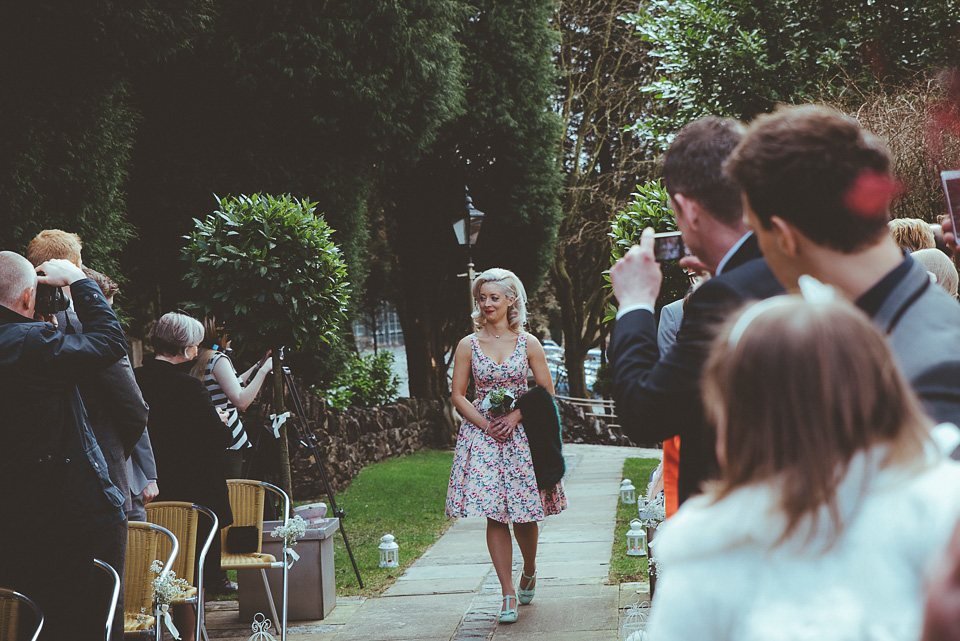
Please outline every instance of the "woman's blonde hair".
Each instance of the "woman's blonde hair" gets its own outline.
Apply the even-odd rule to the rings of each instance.
[[[508,308],[507,316],[508,324],[511,330],[519,332],[525,324],[527,315],[526,310],[527,295],[521,281],[512,271],[501,268],[491,268],[480,274],[474,281],[472,291],[474,302],[474,310],[471,316],[475,329],[479,331],[486,323],[486,319],[480,310],[479,306],[480,288],[488,282],[497,285],[505,295],[515,298]]]
[[[218,325],[215,316],[206,316],[203,321],[204,337],[199,346],[197,358],[194,365],[191,369],[190,375],[203,381],[205,378],[207,366],[216,350],[222,350],[226,348],[229,338],[222,326]]]
[[[927,222],[914,218],[900,218],[889,220],[888,225],[893,239],[901,249],[906,249],[912,252],[917,250],[937,247],[934,233]]]
[[[837,506],[837,489],[854,455],[878,443],[892,444],[881,466],[922,461],[921,455],[932,424],[900,372],[882,335],[864,314],[845,301],[810,303],[798,296],[785,296],[746,307],[729,321],[712,346],[703,376],[703,400],[707,416],[716,427],[726,456],[721,479],[711,487],[716,501],[751,483],[774,483],[781,493],[780,504],[787,521],[780,542],[786,541],[808,515],[815,524],[822,507],[828,508],[833,544],[844,527]]]

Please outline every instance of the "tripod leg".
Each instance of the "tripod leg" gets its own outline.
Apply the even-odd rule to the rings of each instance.
[[[310,431],[307,423],[305,410],[298,391],[294,383],[291,372],[285,367],[284,372],[284,379],[293,401],[297,419],[294,423],[298,438],[301,443],[310,447],[313,458],[317,466],[325,492],[334,514],[339,520],[339,529],[358,581],[359,586],[362,590],[364,585],[343,524],[345,514],[337,507],[335,497],[318,449],[315,435]]]

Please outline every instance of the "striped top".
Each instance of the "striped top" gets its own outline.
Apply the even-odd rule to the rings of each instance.
[[[218,408],[225,410],[229,415],[229,419],[226,425],[231,437],[231,443],[227,450],[238,450],[251,446],[239,416],[238,410],[227,397],[213,376],[213,368],[217,360],[222,356],[230,362],[229,358],[223,352],[215,351],[206,367],[203,381],[214,405]]]

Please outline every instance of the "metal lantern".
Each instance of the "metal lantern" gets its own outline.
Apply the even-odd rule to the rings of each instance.
[[[632,556],[647,556],[647,533],[643,522],[639,519],[634,519],[630,521],[630,530],[626,533],[627,545],[627,555]]]
[[[620,489],[620,498],[622,503],[627,504],[636,504],[636,489],[630,479],[624,479],[621,484]]]
[[[640,602],[638,598],[626,611],[626,615],[621,626],[621,637],[622,641],[646,641],[648,638],[646,631],[647,623],[647,611],[650,603],[646,601]]]
[[[381,543],[379,547],[380,558],[379,567],[395,568],[399,566],[398,559],[398,545],[395,541],[395,537],[391,534],[385,534],[381,539]]]

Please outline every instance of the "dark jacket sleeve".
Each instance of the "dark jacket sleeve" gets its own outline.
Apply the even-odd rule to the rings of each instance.
[[[130,456],[145,430],[148,416],[148,407],[143,398],[128,358],[125,354],[119,361],[99,374],[99,388],[103,404],[103,411],[110,414],[113,426],[122,446],[125,458]]]
[[[83,321],[85,333],[65,335],[50,324],[39,327],[25,344],[25,356],[22,360],[38,370],[42,375],[57,379],[74,381],[102,371],[126,355],[126,341],[120,324],[95,283],[89,279],[83,279],[71,284],[71,292],[78,317]]]
[[[657,328],[653,314],[645,309],[629,312],[616,322],[609,352],[613,370],[613,394],[623,430],[636,442],[648,443],[659,442],[701,427],[703,419],[699,388],[701,372],[719,324],[743,299],[728,286],[718,281],[706,281],[688,300],[675,345],[660,360],[657,344]]]

